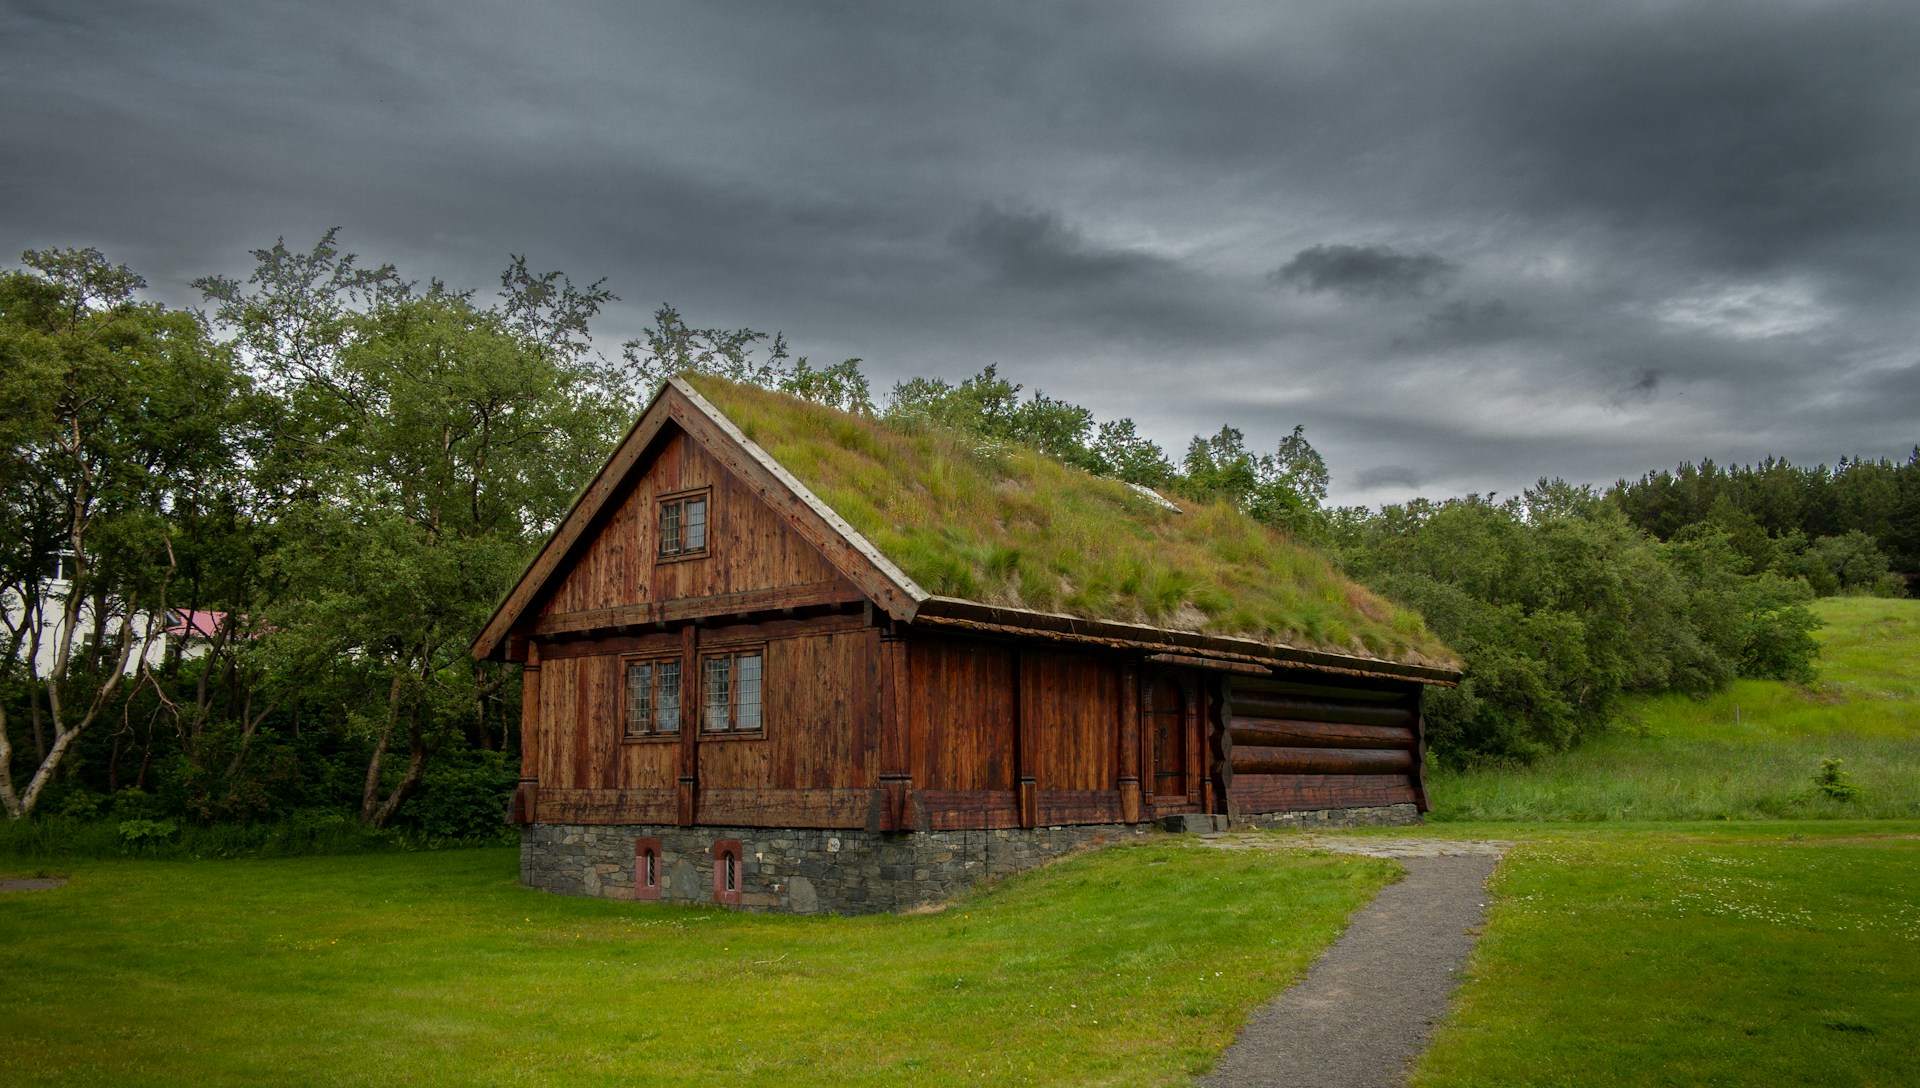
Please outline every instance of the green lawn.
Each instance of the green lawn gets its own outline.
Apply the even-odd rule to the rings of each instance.
[[[1566,1085],[1920,1085],[1912,1054],[1920,1033],[1920,823],[1764,823],[1546,832],[1537,827],[1459,826],[1449,833],[1525,838],[1495,874],[1490,918],[1447,1022],[1410,1083],[1419,1088]]]
[[[1852,599],[1823,599],[1814,606],[1827,624],[1818,634],[1822,644],[1821,679],[1809,688],[1772,681],[1742,681],[1706,700],[1669,696],[1633,700],[1615,729],[1574,751],[1544,759],[1530,767],[1457,773],[1437,770],[1429,778],[1436,820],[1700,820],[1766,818],[1920,817],[1920,600]],[[1814,788],[1813,779],[1827,756],[1843,759],[1842,768],[1864,791],[1852,801],[1833,801]]]
[[[74,863],[66,888],[0,896],[0,1076],[6,1085],[448,1084],[1181,1084],[1211,1064],[1250,1009],[1296,978],[1396,868],[1373,860],[1216,851],[1167,840],[1072,858],[931,915],[856,918],[771,916],[551,896],[517,887],[514,852],[498,850],[257,861]],[[32,875],[28,863],[0,861],[0,875]]]
[[[518,888],[512,850],[249,861],[60,863],[67,888],[0,896],[0,1084],[316,1084],[1183,1084],[1209,1067],[1251,1009],[1297,977],[1397,866],[1295,852],[1218,851],[1160,839],[1069,859],[925,916],[857,918],[766,916],[550,896]],[[1823,601],[1825,674],[1814,688],[1746,682],[1711,700],[1642,700],[1633,727],[1530,770],[1436,777],[1442,821],[1424,834],[1516,841],[1494,878],[1490,919],[1455,1006],[1412,1080],[1420,1088],[1520,1085],[1920,1085],[1909,1051],[1920,1036],[1920,819],[1920,802],[1920,601]],[[1837,802],[1814,792],[1812,777],[1825,755],[1841,755],[1864,796]],[[0,859],[0,875],[31,875],[40,862]]]

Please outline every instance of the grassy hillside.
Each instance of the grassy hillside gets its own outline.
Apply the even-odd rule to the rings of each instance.
[[[1119,481],[1102,479],[1021,447],[989,446],[933,425],[896,424],[845,413],[787,396],[702,375],[689,378],[722,412],[914,579],[931,592],[993,604],[1250,638],[1300,648],[1358,654],[1417,664],[1452,666],[1457,661],[1412,611],[1401,609],[1341,575],[1326,557],[1222,503],[1165,505]]]
[[[1771,681],[1740,681],[1712,698],[1658,697],[1633,700],[1613,731],[1578,749],[1521,769],[1434,774],[1430,781],[1438,820],[1676,820],[1787,817],[1920,817],[1920,601],[1838,597],[1815,602],[1823,621],[1821,679],[1807,687]],[[1816,787],[1814,780],[1827,758],[1839,758],[1841,772],[1862,790],[1853,799],[1839,800]]]

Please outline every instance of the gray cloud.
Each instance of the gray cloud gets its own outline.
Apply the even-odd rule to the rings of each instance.
[[[0,249],[93,244],[144,273],[162,298],[190,303],[192,276],[247,271],[247,249],[344,225],[347,244],[412,276],[486,287],[511,252],[620,292],[598,330],[609,342],[634,334],[663,299],[701,323],[779,328],[815,358],[865,357],[879,386],[915,373],[960,377],[985,364],[1108,416],[1129,415],[1170,449],[1230,421],[1267,449],[1299,421],[1330,462],[1338,501],[1385,501],[1427,492],[1515,491],[1543,475],[1604,482],[1684,458],[1900,456],[1919,439],[1920,231],[1920,7],[1898,0],[1826,5],[1714,0],[1685,5],[1323,4],[1075,9],[1008,3],[942,7],[884,5],[582,4],[563,18],[508,2],[263,6],[184,1],[174,4],[0,4]]]
[[[1081,231],[1065,223],[1057,213],[1038,211],[1018,212],[985,206],[970,223],[955,232],[954,239],[961,248],[987,265],[1001,278],[1013,284],[1057,286],[1100,285],[1173,273],[1172,263],[1141,252],[1102,247],[1088,242]]]
[[[1408,466],[1394,465],[1386,465],[1365,469],[1356,475],[1356,485],[1361,488],[1380,488],[1394,486],[1410,489],[1417,489],[1423,482],[1423,475]]]
[[[1271,281],[1309,293],[1334,293],[1355,298],[1425,297],[1444,288],[1458,272],[1457,267],[1432,253],[1403,253],[1385,245],[1320,244],[1300,251],[1287,263],[1268,274]]]
[[[1616,407],[1623,407],[1630,404],[1650,402],[1658,392],[1662,377],[1661,371],[1654,369],[1643,369],[1637,373],[1631,381],[1615,392],[1611,400]]]

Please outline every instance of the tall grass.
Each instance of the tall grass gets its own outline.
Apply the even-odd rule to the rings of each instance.
[[[1573,751],[1543,759],[1528,767],[1433,772],[1428,780],[1439,820],[1691,820],[1803,817],[1920,817],[1920,600],[1826,599],[1814,606],[1823,619],[1821,679],[1809,687],[1772,681],[1741,681],[1706,699],[1670,695],[1633,700],[1610,732]],[[1861,790],[1851,799],[1837,800],[1815,783],[1828,758],[1841,759],[1840,769]]]
[[[1184,504],[1174,513],[1118,481],[1096,477],[1024,448],[991,445],[923,422],[897,424],[843,413],[788,396],[700,375],[692,379],[704,396],[922,586],[931,592],[995,604],[1244,637],[1288,645],[1450,666],[1456,660],[1417,617],[1343,577],[1326,557],[1223,503]]]

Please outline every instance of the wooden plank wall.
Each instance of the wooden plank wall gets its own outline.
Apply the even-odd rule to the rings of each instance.
[[[821,827],[866,827],[878,792],[878,631],[848,619],[719,627],[698,632],[699,651],[742,645],[765,646],[764,731],[758,735],[698,738],[695,745],[698,823],[722,825]],[[676,653],[684,643],[682,631],[661,634],[554,643],[544,652],[538,695],[539,736],[534,767],[539,779],[538,818],[551,823],[675,822],[682,742],[679,738],[624,739],[623,658],[628,653]],[[690,675],[682,698],[693,698],[698,690]]]
[[[906,697],[909,769],[920,815],[931,830],[1116,822],[1123,817],[1119,784],[1121,739],[1132,706],[1131,673],[1122,659],[1017,647],[1012,644],[927,637],[908,641]]]
[[[543,608],[543,616],[664,601],[827,582],[839,576],[823,556],[708,453],[677,430],[664,430],[656,457],[627,494],[616,501],[606,523],[594,534]],[[706,486],[712,489],[708,512],[709,556],[657,564],[655,496]]]
[[[1421,736],[1419,685],[1346,686],[1237,677],[1231,678],[1228,798],[1230,812],[1257,813],[1412,803],[1427,807],[1420,780]]]

